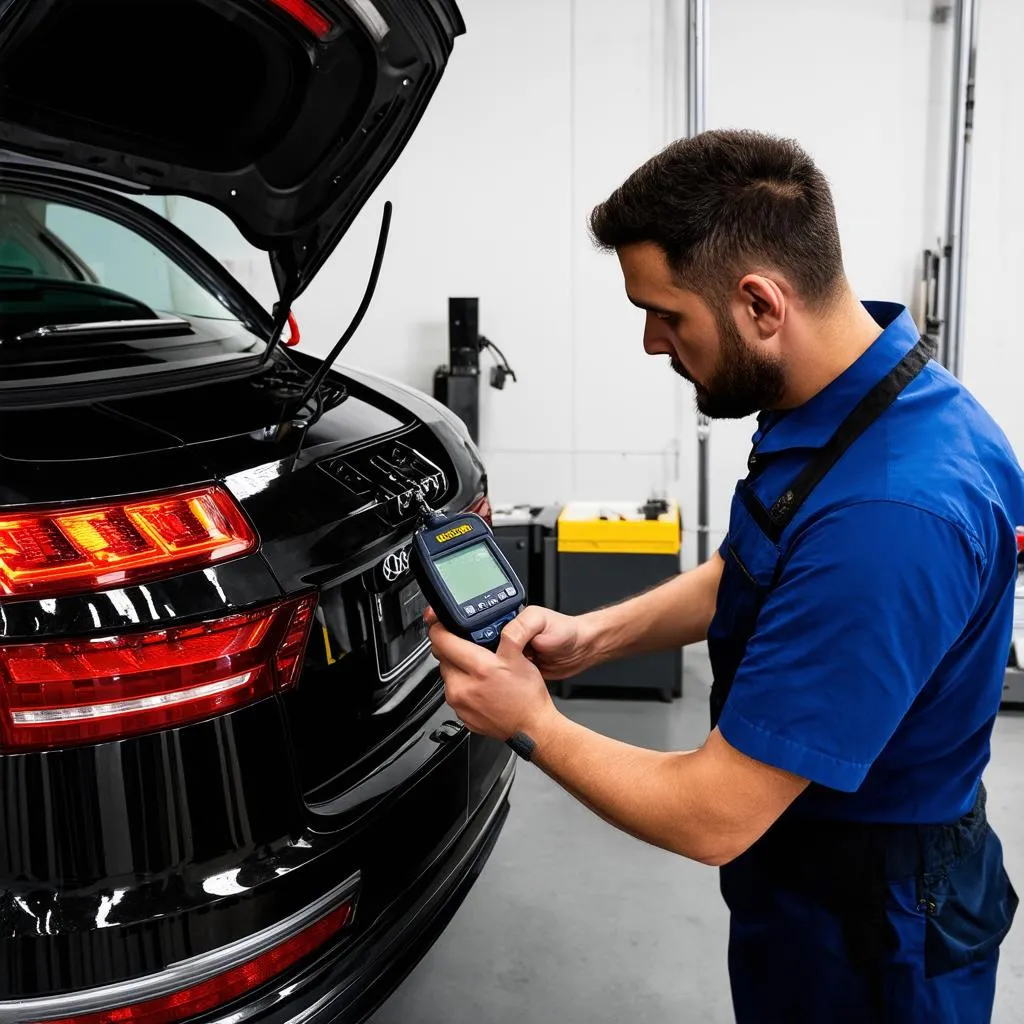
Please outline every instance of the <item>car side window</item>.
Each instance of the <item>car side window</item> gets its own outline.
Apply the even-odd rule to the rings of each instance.
[[[27,274],[33,276],[45,276],[46,270],[43,261],[20,240],[9,236],[0,237],[0,274],[12,275],[19,274]]]
[[[87,267],[100,285],[128,296],[161,313],[220,319],[235,319],[221,303],[152,243],[128,228],[90,211],[48,201],[45,210],[44,228],[65,248]]]

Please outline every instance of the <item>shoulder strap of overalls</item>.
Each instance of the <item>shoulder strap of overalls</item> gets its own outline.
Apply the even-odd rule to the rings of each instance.
[[[773,542],[777,543],[785,529],[808,496],[859,437],[885,412],[898,396],[918,375],[931,358],[932,346],[927,339],[921,339],[904,357],[890,373],[871,389],[843,421],[826,444],[820,449],[773,504],[766,509],[747,488],[751,509],[760,527]]]

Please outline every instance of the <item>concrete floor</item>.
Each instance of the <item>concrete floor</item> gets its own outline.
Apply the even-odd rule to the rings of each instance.
[[[718,891],[716,871],[647,846],[618,832],[576,803],[532,766],[522,763],[512,794],[512,812],[487,867],[446,932],[405,983],[373,1019],[373,1024],[526,1024],[555,1021],[566,1024],[669,1024],[723,1024],[732,1020],[726,965],[727,919]],[[654,701],[574,699],[562,703],[563,710],[577,721],[626,741],[660,749],[691,749],[706,736],[710,674],[705,655],[698,650],[687,653],[683,698],[670,706]],[[1009,873],[1024,894],[1024,715],[1003,714],[997,723],[992,763],[987,773],[990,817],[1004,841]],[[1018,921],[1003,946],[995,1022],[1024,1022],[1024,922]]]

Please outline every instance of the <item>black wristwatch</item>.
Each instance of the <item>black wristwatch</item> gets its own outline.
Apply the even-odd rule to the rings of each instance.
[[[511,737],[506,741],[508,746],[523,760],[530,761],[536,745],[534,740],[526,734],[520,731]]]

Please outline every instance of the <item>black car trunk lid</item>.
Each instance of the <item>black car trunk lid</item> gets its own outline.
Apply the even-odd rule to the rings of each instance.
[[[228,214],[249,242],[270,253],[279,287],[291,300],[305,288],[399,154],[419,120],[464,25],[453,0],[155,0],[139,5],[111,0],[12,0],[0,5],[0,147],[54,163],[92,181],[203,199]]]

